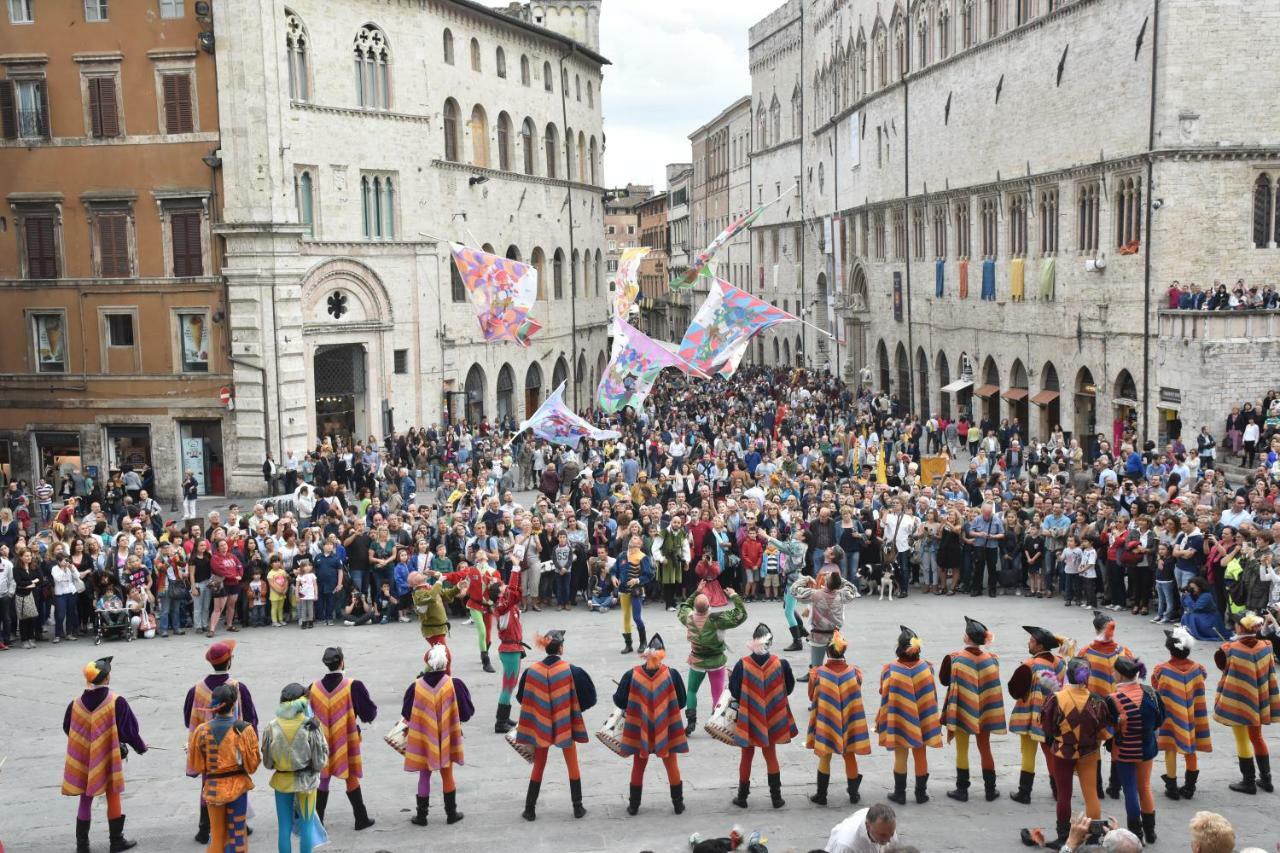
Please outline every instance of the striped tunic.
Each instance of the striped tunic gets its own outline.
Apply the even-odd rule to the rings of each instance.
[[[643,665],[638,665],[632,671],[622,734],[620,740],[623,755],[655,755],[664,758],[673,753],[685,753],[689,751],[681,708],[669,668],[662,664],[651,674]]]
[[[310,686],[309,699],[314,716],[323,731],[329,746],[329,756],[324,775],[334,778],[345,779],[349,778],[360,779],[362,775],[361,739],[357,718],[352,699],[352,680],[345,678],[331,691],[327,691],[319,680]]]
[[[124,789],[124,778],[119,736],[116,723],[116,695],[110,691],[94,711],[89,711],[80,697],[72,705],[70,725],[61,792],[67,796],[82,795],[94,797],[109,793],[121,793]]]
[[[929,747],[943,747],[939,709],[937,702],[934,673],[931,664],[922,660],[911,661],[897,660],[884,666],[881,676],[879,689],[881,701],[876,720],[879,744],[886,749]]]
[[[1015,734],[1026,735],[1036,742],[1043,742],[1045,738],[1041,720],[1044,702],[1051,693],[1042,683],[1042,676],[1050,672],[1059,680],[1065,678],[1066,663],[1061,657],[1049,653],[1049,657],[1036,656],[1028,659],[1018,668],[1010,682],[1011,694],[1015,683],[1028,683],[1027,692],[1021,697],[1016,699],[1009,721],[1009,732]]]
[[[1116,686],[1111,699],[1118,714],[1113,756],[1115,761],[1125,763],[1136,763],[1152,759],[1158,752],[1155,732],[1164,715],[1162,706],[1155,691],[1136,682],[1127,682]]]
[[[1006,732],[1003,689],[1000,680],[998,658],[993,653],[973,648],[966,648],[948,657],[943,666],[943,675],[949,675],[949,683],[944,702],[943,723],[950,731],[964,731],[970,734],[1002,734]]]
[[[1112,693],[1115,679],[1114,670],[1115,661],[1121,656],[1136,658],[1128,648],[1111,641],[1103,641],[1095,640],[1081,650],[1081,656],[1087,660],[1090,666],[1090,674],[1087,685],[1092,694],[1105,698]]]
[[[766,747],[788,742],[799,733],[790,709],[782,665],[776,656],[770,655],[762,665],[749,655],[741,660],[742,672],[741,690],[735,736],[739,747]]]
[[[193,699],[190,713],[188,719],[188,730],[191,734],[202,724],[212,720],[214,716],[211,706],[211,697],[212,691],[205,679],[201,679],[193,686]],[[233,718],[242,719],[241,695],[239,683],[235,679],[228,677],[224,683],[236,689],[237,701],[233,711]],[[199,775],[194,768],[190,752],[188,752],[187,759],[186,775],[191,776]]]
[[[1203,666],[1189,659],[1172,659],[1155,666],[1150,682],[1163,701],[1166,715],[1157,735],[1158,749],[1186,754],[1212,751],[1205,687],[1206,671]]]
[[[1274,718],[1280,718],[1280,689],[1277,684],[1276,667],[1271,643],[1253,638],[1246,638],[1221,645],[1215,657],[1223,674],[1218,684],[1213,717],[1217,722],[1230,726],[1253,726],[1270,724]]]
[[[442,678],[433,688],[421,677],[415,681],[412,711],[407,723],[407,738],[403,769],[410,772],[424,770],[437,771],[455,764],[463,764],[463,738],[453,682],[451,677]]]
[[[527,668],[524,675],[524,691],[516,737],[517,742],[537,748],[557,747],[564,749],[576,742],[585,743],[589,740],[575,689],[571,664],[558,659],[553,665],[538,661]]]
[[[827,663],[812,672],[809,689],[810,698],[812,703],[805,746],[820,755],[870,754],[871,748],[861,689],[863,674],[855,665]]]

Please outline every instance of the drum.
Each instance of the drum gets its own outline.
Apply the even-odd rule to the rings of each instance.
[[[710,718],[704,725],[704,731],[714,739],[722,743],[735,747],[739,746],[736,737],[736,725],[738,709],[737,702],[733,701],[730,694],[726,691],[716,706]]]
[[[596,733],[597,739],[614,753],[622,757],[626,757],[622,749],[621,739],[625,723],[625,713],[620,709],[615,709]]]
[[[533,764],[534,748],[530,745],[518,743],[516,739],[516,730],[511,730],[505,736],[506,742],[529,764]]]
[[[402,756],[406,753],[407,747],[407,724],[405,720],[401,719],[384,735],[384,741],[394,750]]]

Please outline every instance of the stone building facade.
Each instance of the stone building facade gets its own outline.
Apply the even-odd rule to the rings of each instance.
[[[692,163],[673,163],[666,166],[668,207],[669,277],[681,276],[687,271],[692,258],[698,250],[693,244],[690,226],[690,199],[692,175]],[[665,293],[660,298],[666,300],[666,332],[660,336],[673,341],[682,337],[691,319],[689,305],[668,299]]]
[[[236,489],[260,490],[263,453],[300,452],[328,434],[356,440],[444,420],[522,419],[565,379],[567,402],[585,408],[606,361],[608,309],[604,251],[601,90],[604,59],[593,47],[596,30],[571,15],[574,6],[599,12],[599,0],[543,4],[542,23],[466,0],[425,0],[415,3],[215,0],[222,131],[223,237],[233,336],[238,444],[232,476]],[[532,314],[545,326],[527,349],[508,343],[485,345],[448,249],[453,240],[533,264],[540,272],[539,298]]]
[[[641,311],[640,328],[648,334],[663,337],[667,336],[669,321],[664,312],[652,310],[661,303],[659,298],[667,292],[670,277],[669,254],[668,194],[656,193],[640,205],[637,211],[639,219],[639,244],[649,249],[639,265],[638,277]]]

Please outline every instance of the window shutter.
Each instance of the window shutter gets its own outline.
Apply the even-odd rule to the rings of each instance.
[[[163,75],[163,80],[166,132],[172,134],[194,132],[193,113],[191,99],[191,76],[185,73]]]
[[[173,276],[178,277],[194,277],[203,275],[203,264],[201,248],[201,213],[194,211],[171,213],[172,250],[173,258]]]
[[[27,256],[27,270],[29,279],[57,279],[57,261],[54,237],[54,222],[52,217],[47,216],[27,217],[24,222]]]
[[[95,116],[95,135],[104,138],[114,138],[120,135],[115,79],[111,77],[104,77],[91,79],[91,95],[95,94],[92,83],[97,83],[97,112]]]
[[[178,126],[177,91],[177,75],[163,75],[163,89],[165,120],[165,133],[176,133]]]
[[[15,139],[17,135],[17,118],[15,89],[13,81],[4,80],[0,82],[0,125],[2,125],[4,139]]]
[[[39,132],[44,139],[49,139],[51,135],[50,130],[49,102],[47,88],[47,83],[44,79],[37,82],[37,92],[39,100],[39,114],[38,118],[39,126]]]
[[[89,78],[87,84],[91,125],[91,137],[102,138],[102,111],[100,78]]]
[[[104,277],[129,277],[131,270],[128,245],[127,222],[127,215],[122,213],[98,215],[99,243],[101,270],[100,274]]]

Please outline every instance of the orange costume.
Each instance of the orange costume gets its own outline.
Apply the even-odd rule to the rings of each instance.
[[[246,722],[234,718],[235,688],[223,685],[213,691],[212,701],[217,713],[213,719],[198,726],[189,736],[188,753],[190,764],[203,778],[202,798],[208,809],[211,835],[207,853],[243,853],[248,850],[247,817],[248,793],[254,786],[251,775],[259,766],[261,758],[256,730]]]

